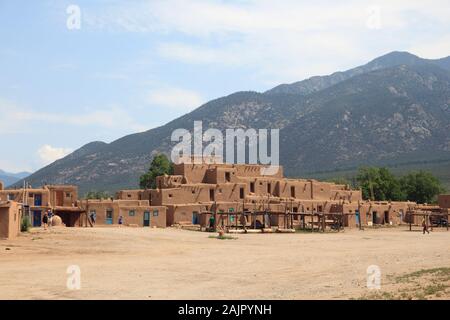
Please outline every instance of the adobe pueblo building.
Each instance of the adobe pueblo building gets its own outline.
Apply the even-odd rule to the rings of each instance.
[[[78,190],[76,186],[62,185],[47,185],[40,188],[32,188],[26,187],[18,189],[4,189],[3,184],[0,182],[0,201],[14,203],[16,203],[23,207],[23,210],[30,218],[32,226],[37,227],[41,226],[43,216],[46,211],[50,210],[61,218],[63,223],[67,226],[75,226],[78,224],[80,217],[84,210],[78,206]]]
[[[449,219],[450,195],[439,195],[439,206],[419,205],[413,202],[384,202],[363,200],[361,190],[352,189],[345,185],[318,181],[311,179],[294,179],[284,178],[282,166],[276,175],[263,175],[262,165],[201,163],[187,164],[174,164],[174,174],[156,177],[157,189],[139,190],[122,190],[116,193],[115,199],[78,200],[77,186],[51,185],[36,189],[32,188],[13,189],[5,190],[0,181],[0,238],[11,238],[17,236],[22,216],[28,216],[35,227],[40,226],[44,212],[49,209],[61,218],[64,225],[71,227],[115,226],[119,224],[119,219],[124,226],[147,227],[163,227],[174,226],[207,230],[222,230],[230,232],[292,232],[297,229],[319,230],[349,228],[361,228],[365,226],[396,225],[406,224],[419,226],[424,218],[431,223],[441,224]]]
[[[262,165],[234,164],[189,164],[183,163],[174,165],[174,174],[157,177],[157,189],[145,190],[123,190],[116,194],[116,199],[137,201],[146,200],[153,206],[167,207],[167,225],[195,225],[201,227],[210,227],[227,229],[269,229],[274,227],[280,230],[298,228],[318,229],[348,227],[356,227],[385,224],[396,225],[406,222],[407,215],[417,204],[410,202],[377,202],[363,201],[361,191],[351,189],[347,186],[328,182],[321,182],[311,179],[289,179],[284,177],[282,166],[276,175],[267,176],[262,174]]]

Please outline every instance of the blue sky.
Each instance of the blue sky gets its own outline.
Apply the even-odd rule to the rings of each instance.
[[[338,1],[273,1],[257,0],[215,1],[211,0],[119,1],[108,0],[86,1],[56,1],[0,0],[0,132],[2,140],[0,168],[9,171],[35,170],[94,140],[110,142],[124,135],[154,128],[190,111],[211,99],[242,90],[264,91],[280,83],[287,83],[354,67],[393,50],[405,50],[426,58],[436,58],[450,55],[450,5],[447,1]],[[74,17],[66,11],[71,4],[80,9],[80,29],[68,29],[67,20]]]

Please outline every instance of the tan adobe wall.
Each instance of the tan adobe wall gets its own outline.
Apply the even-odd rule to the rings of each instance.
[[[144,226],[144,215],[148,212],[150,220],[150,227],[166,227],[166,206],[149,206],[149,201],[139,200],[82,200],[82,207],[86,210],[88,215],[95,211],[96,215],[96,225],[118,225],[118,219],[121,214],[123,217],[124,225],[130,225]],[[111,215],[107,216],[109,212]]]
[[[240,196],[244,195],[244,198],[248,194],[248,190],[246,185],[242,183],[236,183],[238,184],[230,183],[223,183],[218,185],[214,189],[214,200],[220,202],[225,202],[242,201],[243,198]]]
[[[8,201],[8,200],[22,203],[26,203],[32,207],[37,207],[37,202],[40,202],[42,204],[38,206],[41,207],[49,207],[50,203],[50,191],[47,189],[27,189],[26,192],[22,189],[9,189],[0,191],[0,201]],[[40,201],[38,200],[40,197]]]
[[[450,194],[443,194],[438,196],[438,205],[442,208],[450,208]]]
[[[308,199],[312,199],[312,187],[311,182],[307,180],[302,180],[284,179],[279,182],[279,185],[277,191],[279,197],[288,198],[292,197],[298,199],[306,200]]]
[[[71,207],[75,206],[78,200],[78,190],[76,186],[55,186],[49,185],[42,188],[28,189],[10,189],[0,191],[0,201],[5,201],[10,200],[27,204],[31,207],[37,207],[52,208],[56,206],[61,207]]]
[[[66,207],[71,207],[75,206],[78,199],[78,188],[75,186],[54,186],[50,185],[45,187],[49,190],[49,205],[53,206]]]
[[[162,176],[158,176],[156,179],[156,188],[160,189],[167,188],[174,188],[180,186],[183,182],[184,184],[184,177],[181,175],[166,175]]]
[[[22,210],[22,206],[16,202],[11,201],[5,202],[0,203],[0,239],[13,239],[17,237],[20,233],[20,226],[23,212]]]
[[[121,190],[115,193],[115,199],[126,200],[141,200],[142,198],[142,196],[143,190]]]
[[[357,203],[345,203],[343,206],[343,212],[354,214],[359,209],[361,221],[362,225],[387,224],[398,225],[406,222],[406,214],[408,210],[414,208],[415,203],[411,202],[376,202],[364,201],[359,204]],[[356,226],[356,221],[354,221],[354,226]]]
[[[210,192],[214,192],[215,185],[198,184],[186,184],[188,185],[183,185],[179,188],[168,189],[164,189],[158,190],[158,194],[156,197],[155,193],[152,193],[152,204],[160,204],[164,205],[175,204],[186,204],[200,202],[210,202]]]

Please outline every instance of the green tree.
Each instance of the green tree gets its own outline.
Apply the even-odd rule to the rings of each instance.
[[[413,201],[419,203],[429,203],[433,202],[438,194],[445,192],[445,190],[442,186],[440,181],[435,177],[431,173],[423,171],[419,171],[417,172],[413,172],[406,175],[401,178],[400,181],[401,186],[408,200]]]
[[[143,189],[152,189],[156,188],[156,177],[161,176],[165,174],[173,174],[173,163],[169,161],[166,155],[162,154],[157,154],[153,159],[150,166],[149,170],[145,174],[140,177],[140,187]]]
[[[362,190],[363,198],[380,201],[385,201],[389,200],[394,201],[405,200],[405,194],[402,189],[399,180],[386,168],[368,167],[364,167],[359,169],[357,176],[357,181]]]
[[[111,197],[109,193],[104,191],[90,191],[86,193],[84,198],[87,199],[106,199]]]

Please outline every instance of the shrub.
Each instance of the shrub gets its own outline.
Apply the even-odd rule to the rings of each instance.
[[[28,232],[31,227],[31,222],[29,217],[27,216],[23,216],[21,222],[21,232]]]

